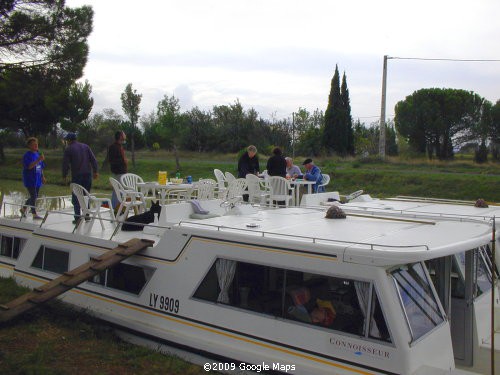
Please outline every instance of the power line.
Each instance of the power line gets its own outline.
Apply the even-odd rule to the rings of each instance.
[[[462,62],[500,62],[500,59],[463,59],[441,58],[431,58],[409,57],[394,57],[388,56],[387,59],[391,59],[410,60],[414,60],[435,61],[443,61]]]

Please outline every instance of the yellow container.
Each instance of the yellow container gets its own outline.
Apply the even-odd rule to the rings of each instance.
[[[158,174],[158,183],[162,185],[166,185],[167,181],[167,171],[159,171]]]

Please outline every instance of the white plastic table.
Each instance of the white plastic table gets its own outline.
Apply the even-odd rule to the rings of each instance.
[[[300,196],[300,188],[303,186],[307,186],[307,194],[311,194],[312,192],[312,187],[316,182],[317,181],[313,181],[301,179],[297,179],[295,180],[290,180],[291,185],[295,187],[295,205],[298,206],[300,205],[300,200],[299,202]]]

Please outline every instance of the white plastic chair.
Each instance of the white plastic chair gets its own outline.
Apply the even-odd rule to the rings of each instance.
[[[234,203],[238,201],[242,201],[243,199],[243,194],[247,193],[245,192],[247,188],[247,180],[244,178],[239,178],[229,182],[227,192],[226,200],[229,202]]]
[[[252,174],[247,174],[246,179],[248,187],[249,203],[255,203],[266,204],[270,196],[269,191],[266,187],[268,185],[258,177]]]
[[[90,225],[88,229],[90,230],[92,227],[96,217],[99,219],[102,229],[105,230],[104,226],[103,221],[101,214],[101,206],[106,203],[108,204],[110,215],[112,222],[114,222],[115,218],[110,198],[100,198],[90,194],[84,187],[80,185],[75,183],[71,183],[70,185],[72,192],[76,197],[80,206],[81,212],[81,218],[90,218]],[[80,219],[78,226],[82,221]]]
[[[287,208],[290,202],[292,202],[294,197],[294,188],[292,188],[289,181],[283,177],[279,176],[269,176],[267,180],[269,186],[270,194],[269,200],[272,205],[275,201],[278,207],[278,202],[284,201]]]
[[[146,205],[143,199],[142,200],[140,196],[143,194],[135,191],[126,190],[119,181],[111,177],[110,176],[109,180],[114,190],[118,200],[120,204],[116,213],[116,219],[119,221],[125,221],[131,208],[140,212],[146,210]]]
[[[197,195],[197,199],[200,200],[206,200],[213,199],[214,197],[216,185],[216,181],[211,179],[203,179],[196,183]]]
[[[330,180],[330,175],[328,174],[322,174],[322,180],[320,184],[318,186],[317,192],[318,192],[321,190],[318,188],[323,187],[324,187],[329,184]]]
[[[217,181],[217,195],[219,199],[225,199],[227,192],[226,179],[223,172],[219,169],[214,169],[214,174]]]
[[[131,173],[126,173],[121,176],[119,181],[126,190],[139,191],[138,186],[137,188],[137,183],[144,183],[143,179],[139,176],[135,174]]]
[[[229,185],[230,182],[235,180],[237,178],[230,172],[226,171],[224,175],[225,175],[225,179],[228,185]]]

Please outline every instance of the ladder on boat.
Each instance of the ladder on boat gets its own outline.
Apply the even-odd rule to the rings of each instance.
[[[7,303],[0,306],[0,323],[5,322],[27,311],[60,295],[119,263],[131,256],[152,245],[154,241],[135,238],[121,244],[98,257],[94,258],[72,270],[65,272],[60,276],[53,280]]]

